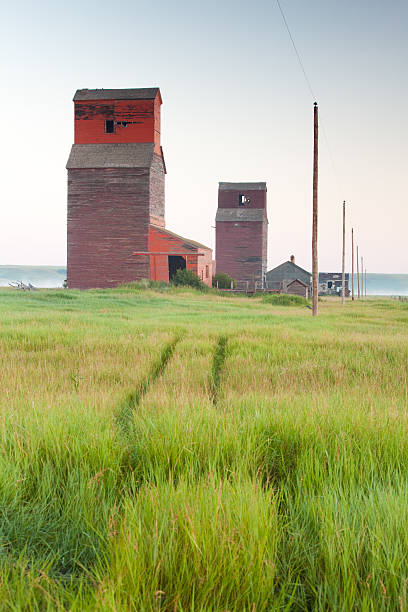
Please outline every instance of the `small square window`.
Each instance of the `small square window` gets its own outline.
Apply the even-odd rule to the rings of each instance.
[[[114,120],[106,120],[105,123],[105,133],[114,133]]]
[[[250,203],[250,199],[243,194],[239,194],[239,197],[238,202],[239,206],[245,206],[245,205]]]

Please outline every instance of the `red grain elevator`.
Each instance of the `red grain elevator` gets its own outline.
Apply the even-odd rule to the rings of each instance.
[[[238,281],[247,281],[251,283],[264,283],[267,269],[267,244],[268,230],[267,207],[267,189],[266,182],[240,183],[219,182],[218,207],[216,217],[216,269],[217,273],[225,272]]]
[[[74,95],[75,117],[75,137],[67,165],[68,175],[67,254],[67,283],[69,288],[107,288],[143,279],[169,281],[178,268],[190,268],[208,284],[212,282],[212,252],[208,247],[181,237],[165,229],[165,179],[166,169],[160,139],[160,113],[162,100],[159,88],[137,89],[79,89]]]

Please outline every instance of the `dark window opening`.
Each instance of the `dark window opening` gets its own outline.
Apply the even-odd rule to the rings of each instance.
[[[238,202],[239,206],[245,206],[245,204],[249,204],[250,203],[250,199],[248,198],[243,194],[239,194],[239,200]]]
[[[169,276],[169,280],[171,281],[175,275],[177,271],[177,270],[186,268],[186,261],[184,257],[182,256],[168,256]]]
[[[328,281],[328,288],[331,289],[333,285],[332,281]]]
[[[115,124],[117,126],[123,127],[127,127],[128,125],[139,124],[143,122],[139,121],[129,121],[125,120],[127,121],[116,121]]]
[[[105,133],[114,133],[114,120],[106,120],[105,123]]]

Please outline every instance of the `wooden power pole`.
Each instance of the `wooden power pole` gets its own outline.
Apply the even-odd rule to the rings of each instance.
[[[344,307],[345,297],[345,201],[343,201],[343,234],[342,255],[342,304]]]
[[[313,166],[313,210],[312,233],[312,287],[313,297],[312,312],[313,316],[318,316],[318,250],[317,246],[318,232],[318,110],[317,101],[314,104],[314,143]]]
[[[351,232],[352,238],[352,301],[354,301],[354,240],[353,227],[352,229],[352,234]]]
[[[357,277],[358,293],[358,297],[360,300],[360,285],[359,266],[359,259],[358,248],[358,244],[356,247],[357,271]]]

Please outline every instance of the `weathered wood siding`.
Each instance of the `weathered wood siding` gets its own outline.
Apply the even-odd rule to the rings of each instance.
[[[232,222],[216,222],[216,265],[217,273],[223,272],[228,274],[237,281],[261,281],[263,272],[266,266],[266,261],[264,245],[264,234],[266,233],[265,222],[240,222],[236,223]]]
[[[75,102],[75,144],[154,142],[156,154],[160,154],[160,96],[158,95],[155,100],[84,100]],[[115,133],[109,133],[105,132],[105,120],[115,120]],[[117,124],[116,122],[127,122],[126,126]]]
[[[266,216],[267,200],[267,193],[266,189],[252,189],[243,187],[245,188],[227,189],[220,188],[218,192],[218,208],[240,208],[238,204],[238,199],[239,193],[246,196],[251,200],[242,209],[260,209],[264,210]]]
[[[291,283],[287,285],[287,292],[288,294],[301,296],[307,298],[309,297],[309,288],[302,283],[297,280],[296,280],[291,282]]]
[[[149,231],[149,253],[167,253],[167,255],[150,255],[150,268],[151,280],[169,282],[169,276],[168,255],[183,253],[188,253],[192,254],[184,257],[186,260],[186,268],[191,270],[201,278],[206,285],[211,286],[212,280],[212,250],[198,247],[193,247],[189,242],[184,242],[182,238],[174,235],[159,227],[150,226]],[[200,256],[195,255],[202,252]]]
[[[197,269],[196,273],[207,286],[212,287],[212,278],[214,274],[213,270],[212,249],[203,249],[199,248],[197,251],[203,255],[197,258]]]
[[[216,225],[216,267],[217,273],[225,272],[237,281],[262,282],[266,273],[267,261],[267,245],[268,231],[266,189],[266,183],[250,184],[232,184],[220,183],[218,195],[218,207]],[[249,201],[243,206],[239,206],[239,194],[246,196]],[[230,221],[227,216],[235,217]]]
[[[67,253],[67,277],[68,287],[81,289],[114,287],[123,283],[150,277],[150,272],[148,258],[140,260],[131,255],[133,251],[148,251],[149,201],[150,176],[149,169],[131,168],[119,168],[113,169],[99,168],[97,169],[72,169],[68,171],[68,209],[67,230],[68,234]]]
[[[163,162],[161,155],[154,153],[150,171],[149,185],[150,193],[150,205],[149,210],[150,218],[150,222],[156,225],[164,227],[165,223],[165,176]]]

